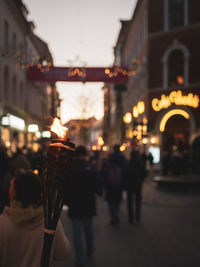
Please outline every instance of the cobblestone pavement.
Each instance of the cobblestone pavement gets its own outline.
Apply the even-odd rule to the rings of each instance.
[[[116,226],[110,226],[108,217],[107,206],[103,199],[98,199],[98,216],[94,219],[95,231],[96,250],[94,257],[84,265],[90,267],[182,267],[200,267],[200,261],[200,193],[190,191],[184,192],[173,190],[160,190],[150,177],[144,182],[143,193],[143,197],[142,220],[140,224],[131,225],[127,223],[126,202],[124,197],[121,207],[121,223]],[[63,210],[61,218],[67,236],[72,240],[71,227],[70,221]],[[74,266],[74,253],[73,251],[67,262],[59,263],[55,267],[70,267]]]

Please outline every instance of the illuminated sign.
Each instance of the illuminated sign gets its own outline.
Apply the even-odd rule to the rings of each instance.
[[[30,132],[34,133],[39,131],[39,128],[37,124],[29,124],[28,127],[28,132]]]
[[[42,133],[42,137],[45,138],[50,138],[51,136],[51,132],[49,131],[43,131]]]
[[[2,117],[2,122],[1,120],[2,125],[6,126],[10,126],[11,127],[17,129],[21,131],[24,131],[25,129],[25,121],[22,119],[13,115],[9,114],[5,115],[7,116]]]
[[[143,101],[139,101],[136,106],[133,107],[133,117],[136,118],[141,114],[144,113],[145,109],[145,105]]]
[[[199,100],[200,102],[198,95],[193,95],[195,94],[190,93],[187,95],[183,95],[181,90],[177,90],[179,91],[173,91],[168,95],[163,94],[161,95],[161,99],[155,98],[152,101],[152,108],[156,111],[160,111],[160,110],[165,108],[166,109],[173,104],[178,105],[190,106],[194,108],[197,108],[199,105]]]
[[[165,128],[165,126],[169,118],[175,115],[180,115],[184,117],[186,118],[184,119],[189,119],[190,117],[190,116],[186,111],[179,109],[175,109],[171,110],[164,115],[160,123],[160,131],[163,132],[164,132]]]
[[[123,117],[123,121],[126,123],[130,123],[132,120],[132,114],[129,112],[127,112]]]

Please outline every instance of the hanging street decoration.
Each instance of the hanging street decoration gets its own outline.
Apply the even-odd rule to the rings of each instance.
[[[130,76],[134,76],[138,71],[140,66],[140,62],[133,59],[130,67],[115,66],[111,67],[86,67],[86,64],[80,61],[78,55],[76,60],[79,60],[81,67],[75,66],[69,63],[69,67],[57,67],[53,66],[51,61],[48,57],[44,56],[35,56],[28,60],[25,54],[18,52],[13,55],[13,59],[15,63],[16,67],[27,71],[27,77],[28,81],[33,82],[54,82],[58,81],[79,82],[93,82],[116,83],[120,83],[122,84],[127,83]]]
[[[42,71],[36,66],[34,66],[27,69],[27,77],[30,82],[54,82],[58,81],[79,82],[94,82],[117,83],[127,83],[128,81],[128,68],[126,67],[111,67],[107,68],[103,67],[58,67],[50,66],[48,70],[49,71]],[[109,75],[107,74],[112,74],[110,73],[114,73],[113,75]],[[116,71],[116,69],[119,70],[120,68],[120,71]]]

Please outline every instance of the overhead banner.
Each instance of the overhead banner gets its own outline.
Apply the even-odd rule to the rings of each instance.
[[[27,69],[27,77],[28,81],[33,82],[55,82],[59,81],[74,82],[94,82],[115,83],[119,83],[123,84],[128,82],[129,73],[127,68],[117,67],[106,68],[102,67],[51,67],[47,70],[43,69],[34,66]]]

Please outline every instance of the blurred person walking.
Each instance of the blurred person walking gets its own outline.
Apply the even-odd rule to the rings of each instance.
[[[139,222],[141,218],[141,213],[142,193],[142,184],[146,176],[146,171],[138,151],[134,150],[131,153],[131,155],[130,159],[125,168],[124,174],[125,178],[125,184],[124,182],[125,189],[127,193],[127,203],[128,219],[129,223]]]
[[[27,170],[27,171],[31,169],[31,166],[29,161],[26,156],[21,149],[17,148],[17,150],[10,160],[10,163],[8,168],[7,166],[7,171],[3,179],[2,184],[1,204],[1,209],[3,212],[3,208],[7,205],[9,205],[9,188],[12,177],[20,170]]]
[[[6,177],[7,176],[10,169],[10,165],[11,161],[7,153],[7,151],[5,147],[1,145],[0,148],[0,213],[2,213],[4,206],[8,203],[8,199],[7,194],[4,189],[4,185]]]
[[[89,257],[93,255],[94,249],[94,239],[93,222],[93,218],[96,214],[96,194],[100,196],[102,195],[102,189],[98,172],[91,166],[88,162],[87,150],[85,146],[78,146],[76,150],[74,164],[69,178],[65,186],[65,202],[68,207],[68,215],[70,218],[72,223],[73,237],[76,256],[76,262],[77,266],[83,266],[86,259],[86,254]],[[86,253],[84,247],[84,236],[86,243]]]
[[[106,161],[102,166],[101,173],[104,181],[105,191],[105,200],[107,201],[108,205],[108,209],[110,217],[110,223],[114,225],[114,224],[118,224],[120,221],[119,215],[120,209],[120,205],[122,200],[123,180],[123,169],[125,162],[125,158],[121,152],[120,151],[120,147],[119,145],[115,145],[113,154],[111,154],[106,164]]]
[[[9,190],[10,203],[10,207],[5,207],[2,215],[0,215],[0,267],[40,267],[41,256],[42,257],[44,229],[44,218],[41,194],[41,183],[38,176],[29,171],[19,172],[12,178]],[[70,245],[69,241],[65,235],[60,222],[59,221],[55,235],[52,249],[51,262],[50,266],[54,266],[53,263],[54,260],[63,260],[67,258],[70,252]]]

